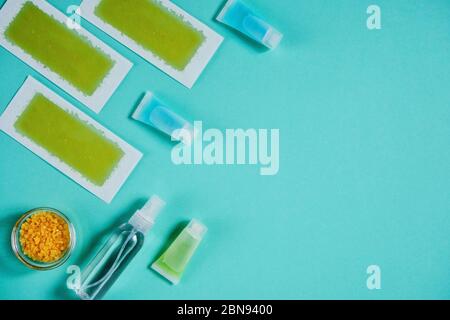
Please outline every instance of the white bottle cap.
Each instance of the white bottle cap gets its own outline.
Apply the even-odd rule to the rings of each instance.
[[[157,216],[161,210],[165,205],[164,201],[156,195],[153,195],[142,208],[142,209],[138,210],[130,219],[128,223],[144,234],[152,227]]]
[[[269,29],[264,37],[263,42],[267,47],[271,49],[275,49],[279,44],[281,41],[283,37],[283,34],[279,32],[279,31],[272,27],[269,28],[271,29]]]
[[[194,220],[191,220],[187,227],[188,232],[195,238],[199,240],[201,240],[206,232],[207,232],[207,227],[203,224],[197,220],[193,219]]]

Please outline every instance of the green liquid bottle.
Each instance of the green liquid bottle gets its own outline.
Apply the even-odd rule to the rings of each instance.
[[[152,268],[174,284],[178,284],[185,269],[207,230],[206,226],[196,220],[192,220],[189,224],[178,236],[164,253],[152,264]]]

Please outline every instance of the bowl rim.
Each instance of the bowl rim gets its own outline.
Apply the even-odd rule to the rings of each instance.
[[[60,266],[66,262],[71,255],[76,243],[76,235],[74,226],[69,218],[63,212],[51,207],[37,207],[26,212],[18,218],[11,232],[11,246],[14,253],[19,260],[26,266],[32,269],[44,271],[47,270],[51,270]],[[19,240],[21,227],[23,223],[30,217],[40,212],[50,212],[62,218],[68,225],[70,237],[69,245],[66,251],[60,259],[48,263],[44,262],[35,261],[24,254]]]

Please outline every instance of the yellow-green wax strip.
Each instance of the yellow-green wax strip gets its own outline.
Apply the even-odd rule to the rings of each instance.
[[[97,128],[83,121],[73,114],[61,108],[38,92],[32,99],[25,109],[18,118],[14,124],[14,128],[22,135],[28,138],[51,154],[77,171],[94,185],[101,186],[105,183],[124,155],[124,151],[114,142],[105,137]]]
[[[198,221],[194,219],[183,230],[171,244],[165,252],[153,263],[151,267],[160,274],[174,284],[178,284],[187,265],[197,248],[208,228]]]
[[[71,29],[66,25],[52,17],[30,1],[27,1],[6,29],[4,35],[8,41],[18,46],[28,54],[75,87],[86,95],[89,96],[93,94],[111,70],[114,65],[114,61],[106,54],[102,52],[99,48],[93,46],[88,39]]]
[[[183,18],[163,5],[159,0],[101,0],[95,10],[95,14],[104,21],[112,26],[133,40],[145,49],[150,51],[174,68],[181,71],[185,69],[204,41],[205,37],[202,32],[196,29],[189,23],[183,20]]]

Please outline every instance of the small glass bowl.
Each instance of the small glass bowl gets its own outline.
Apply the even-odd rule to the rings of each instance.
[[[75,230],[73,225],[68,218],[61,212],[55,209],[46,207],[41,207],[30,210],[20,217],[13,228],[11,235],[11,245],[14,252],[18,259],[24,264],[28,267],[32,269],[44,271],[53,269],[65,263],[70,256],[75,246],[76,241],[76,237]],[[68,225],[70,236],[70,240],[69,245],[66,251],[63,256],[59,259],[51,262],[42,262],[36,261],[28,257],[23,251],[22,247],[20,243],[20,231],[23,223],[34,214],[40,213],[41,212],[49,212],[58,216],[64,220]]]

